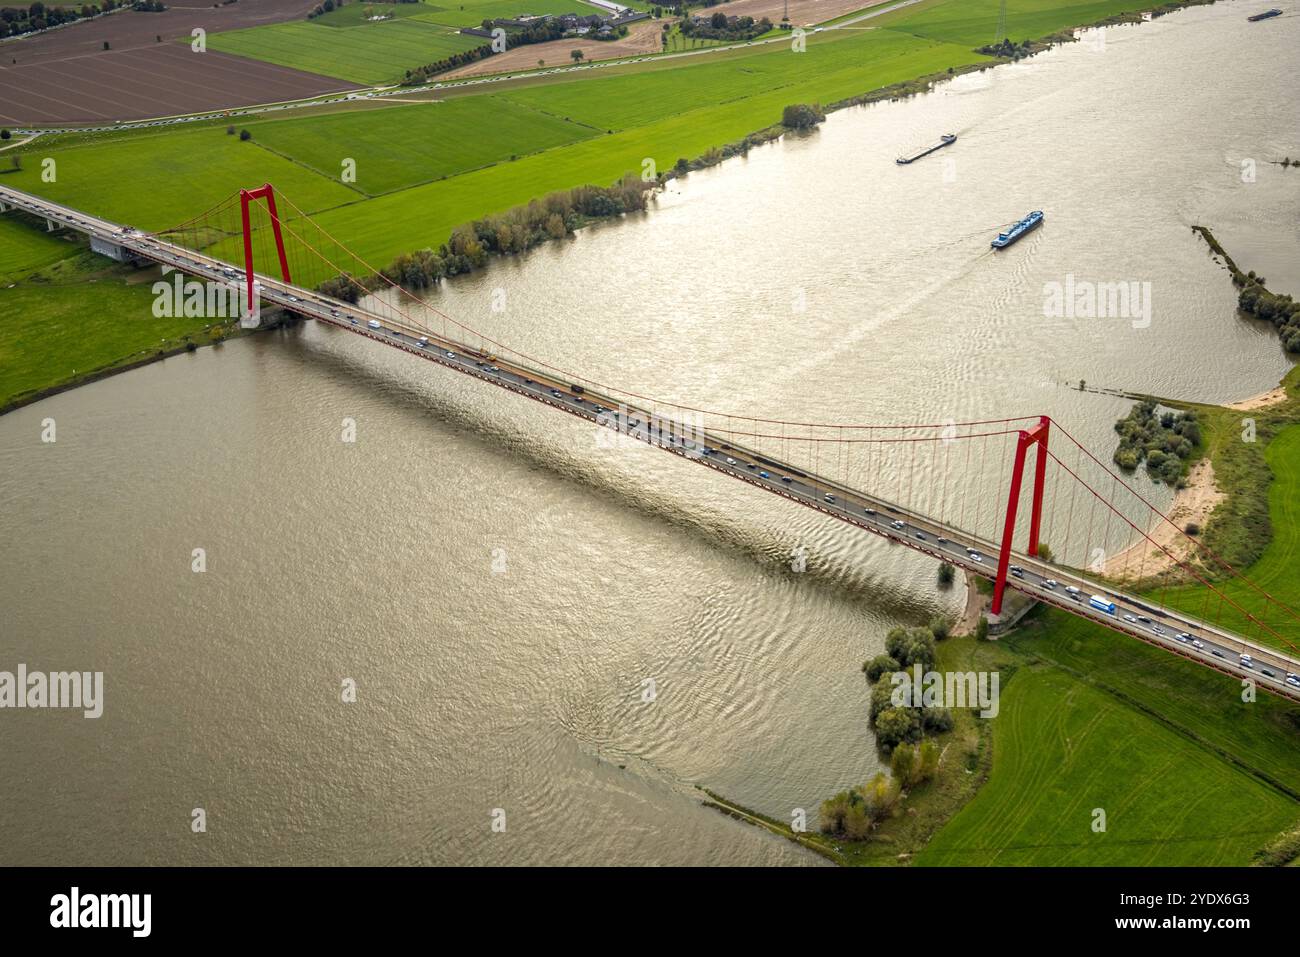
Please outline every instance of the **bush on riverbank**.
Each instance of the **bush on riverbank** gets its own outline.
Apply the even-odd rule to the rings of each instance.
[[[826,119],[826,115],[819,104],[791,104],[784,108],[782,118],[782,125],[790,129],[799,130],[806,130],[814,127]]]
[[[1198,456],[1201,443],[1200,425],[1194,411],[1161,411],[1156,400],[1145,400],[1134,407],[1126,417],[1115,422],[1115,430],[1120,436],[1120,443],[1113,456],[1114,462],[1124,471],[1131,472],[1144,462],[1149,476],[1156,482],[1182,486],[1186,464]]]

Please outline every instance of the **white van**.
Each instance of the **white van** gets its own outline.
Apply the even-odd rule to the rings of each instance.
[[[377,330],[381,328],[380,323],[376,320],[370,319],[367,324],[369,328],[373,330]]]

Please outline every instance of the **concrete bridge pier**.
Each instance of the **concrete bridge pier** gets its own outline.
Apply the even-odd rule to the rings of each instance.
[[[45,219],[47,232],[54,232],[59,228],[59,224],[54,220],[48,217]]]

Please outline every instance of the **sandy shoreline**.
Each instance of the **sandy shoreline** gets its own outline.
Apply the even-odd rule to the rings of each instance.
[[[1107,559],[1101,570],[1103,575],[1121,580],[1137,580],[1172,568],[1176,560],[1188,560],[1196,549],[1195,543],[1182,533],[1188,524],[1195,524],[1204,529],[1211,513],[1226,496],[1217,486],[1211,460],[1207,457],[1198,462],[1188,473],[1186,487],[1177,490],[1168,514],[1170,522],[1161,521],[1149,531],[1152,541],[1141,540]]]
[[[1284,386],[1280,385],[1274,388],[1255,396],[1226,405],[1225,407],[1233,410],[1244,411],[1249,411],[1278,404],[1287,399],[1287,393]]]

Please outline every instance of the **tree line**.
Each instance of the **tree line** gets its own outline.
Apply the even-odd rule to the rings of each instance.
[[[38,0],[26,8],[16,7],[5,7],[0,10],[0,37],[15,36],[38,31],[98,15],[116,9],[122,5],[118,0],[101,0],[96,4],[84,4],[78,7],[47,6]]]
[[[656,181],[645,182],[629,173],[611,187],[587,185],[553,193],[522,206],[457,227],[446,242],[436,250],[426,249],[400,255],[377,275],[362,278],[345,273],[325,281],[318,288],[320,292],[355,304],[364,295],[393,282],[411,290],[433,286],[444,278],[470,272],[485,265],[490,254],[509,254],[522,252],[548,240],[562,238],[589,222],[646,209],[648,192],[655,187]]]
[[[681,21],[680,28],[682,35],[689,38],[737,41],[749,40],[770,31],[774,25],[766,16],[756,22],[751,16],[729,17],[721,11],[716,11],[706,20],[696,20],[687,16]]]

